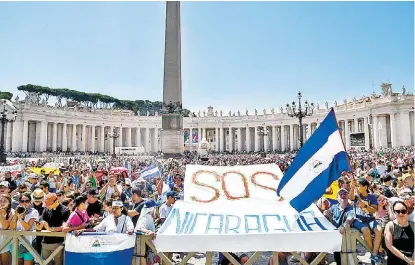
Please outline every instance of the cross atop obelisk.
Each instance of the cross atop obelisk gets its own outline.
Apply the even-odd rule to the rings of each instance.
[[[164,63],[163,101],[162,118],[161,145],[162,151],[165,157],[177,157],[183,152],[184,146],[183,126],[182,105],[182,93],[181,70],[181,44],[180,21],[180,2],[176,1],[167,1],[166,6],[165,42]]]

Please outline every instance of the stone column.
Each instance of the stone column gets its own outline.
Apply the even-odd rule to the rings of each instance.
[[[283,125],[281,125],[281,151],[285,151],[286,147],[286,142],[287,144],[286,137],[285,126]]]
[[[107,137],[108,145],[109,150],[108,150],[110,154],[113,154],[114,139],[111,137]],[[112,134],[115,127],[110,127],[108,132],[110,133],[108,134]]]
[[[401,146],[410,146],[411,144],[410,120],[409,112],[407,111],[402,111],[399,116],[400,122],[400,131],[399,135],[400,143]]]
[[[251,137],[250,128],[248,125],[246,128],[246,151],[249,152],[251,151]]]
[[[138,127],[136,129],[136,145],[137,147],[141,147],[142,146],[141,139],[141,129],[142,128]]]
[[[291,124],[290,127],[289,139],[290,149],[292,152],[294,149],[294,141],[295,143],[294,134],[294,124]]]
[[[348,123],[348,121],[346,118],[345,123],[344,131],[345,135],[345,140],[346,150],[350,149],[350,135]]]
[[[126,145],[127,147],[131,147],[132,146],[131,143],[131,128],[126,128]]]
[[[379,136],[378,117],[375,115],[374,114],[372,118],[373,128],[373,141],[374,141],[373,145],[374,149],[378,149],[379,147]]]
[[[207,141],[207,128],[205,128],[207,127],[203,128],[203,139],[204,137]]]
[[[12,146],[12,152],[16,152],[20,151],[19,148],[19,136],[21,129],[21,123],[20,121],[17,121],[13,122],[13,129]]]
[[[259,143],[258,128],[256,125],[254,128],[254,151],[257,152],[259,151]]]
[[[158,150],[158,128],[154,128],[153,139],[153,152],[157,152]]]
[[[215,140],[216,142],[215,141],[216,147],[216,151],[219,152],[219,127],[216,127],[215,130]]]
[[[307,123],[306,139],[308,140],[311,136],[312,132],[311,134],[311,123],[309,123],[308,125]]]
[[[264,144],[264,152],[268,152],[269,148],[269,131],[267,134],[267,126],[264,126],[264,138],[263,136],[264,140],[263,138]]]
[[[220,137],[219,135],[220,141],[220,152],[223,152],[224,150],[224,134],[223,127],[220,127]]]
[[[56,122],[52,122],[52,152],[58,151],[57,150],[57,124]]]
[[[145,130],[145,136],[144,134],[145,142],[145,150],[147,153],[150,152],[149,139],[149,132],[150,134],[149,130],[150,131],[148,127],[146,127]]]
[[[66,152],[68,148],[68,144],[67,129],[67,124],[65,123],[63,123],[62,128],[62,151],[65,152]]]
[[[28,120],[23,120],[23,129],[22,146],[22,152],[27,152],[28,150],[28,137],[29,139],[28,132]],[[7,131],[11,133],[11,130],[9,130]]]
[[[198,142],[200,143],[202,139],[202,128],[200,127],[198,127]]]
[[[277,149],[277,130],[275,125],[273,125],[272,128],[272,151],[278,150]]]
[[[123,128],[121,125],[119,128],[119,138],[116,140],[118,140],[117,145],[117,147],[123,147],[124,143],[123,138]]]
[[[395,129],[396,124],[395,117],[395,113],[391,113],[390,116],[390,121],[391,143],[391,147],[393,148],[397,146],[396,143],[396,127]]]
[[[95,130],[95,125],[92,125],[91,130],[91,138],[90,136],[91,142],[90,147],[89,147],[91,152],[95,152],[95,145],[96,141],[95,138],[96,140],[95,132],[96,128]]]
[[[47,141],[47,124],[49,124],[45,121],[42,121],[41,124],[41,131],[40,135],[41,139],[41,145],[40,143],[41,148],[40,152],[46,151]]]
[[[364,123],[363,128],[364,126],[363,130],[365,139],[365,149],[368,150],[370,149],[369,134],[368,117],[365,117],[363,123]]]
[[[80,151],[86,151],[86,140],[87,142],[86,135],[86,124],[82,124],[81,139],[81,147]]]
[[[237,150],[240,152],[242,151],[242,134],[241,129],[239,126],[237,129],[237,135],[238,143],[237,147],[238,146]]]
[[[72,127],[72,138],[71,151],[77,151],[77,137],[76,135],[77,131],[77,127],[76,129],[77,125],[75,124],[73,124]]]
[[[229,152],[232,152],[233,150],[233,140],[232,127],[229,127],[229,135],[228,139],[229,145]]]
[[[12,123],[9,122],[8,124],[7,122],[6,133],[5,150],[7,151],[11,151],[12,147],[12,135],[13,137],[12,128]],[[26,122],[28,122],[27,120]]]
[[[192,129],[193,128],[189,128],[189,151],[192,151],[193,149],[193,140],[192,133],[193,135]]]
[[[103,125],[101,126],[100,127],[100,134],[99,138],[100,140],[99,147],[99,151],[101,152],[105,152],[105,126]]]

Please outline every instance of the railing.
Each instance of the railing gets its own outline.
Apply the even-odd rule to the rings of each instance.
[[[46,232],[26,231],[4,230],[0,230],[0,235],[7,238],[0,247],[0,250],[6,247],[8,247],[11,242],[13,246],[11,255],[12,259],[12,265],[19,265],[18,254],[19,244],[22,244],[33,256],[36,262],[40,265],[47,265],[60,251],[64,251],[64,243],[56,249],[45,261],[33,247],[30,241],[29,243],[24,236],[62,237],[66,238],[66,233],[60,232]],[[341,264],[346,265],[358,265],[357,252],[357,242],[361,243],[370,252],[361,234],[356,230],[346,226],[342,239],[341,256]],[[164,265],[171,265],[175,264],[171,258],[171,253],[157,252],[150,236],[143,236],[141,235],[137,237],[132,265],[146,265],[146,248],[149,247],[154,254],[160,257]],[[295,257],[304,265],[317,265],[329,254],[325,252],[320,253],[309,263],[295,251],[290,253]],[[196,252],[190,252],[182,259],[179,265],[186,265],[189,260],[197,254]],[[256,251],[244,265],[252,265],[254,261],[264,252]],[[233,265],[241,265],[238,261],[233,258],[228,252],[221,252]],[[213,252],[206,252],[206,265],[212,265]],[[279,265],[278,251],[274,251],[272,254],[274,260],[273,265]]]
[[[49,264],[52,260],[59,252],[64,250],[64,246],[63,244],[53,251],[51,255],[45,260],[39,254],[36,249],[34,249],[31,242],[28,242],[24,236],[32,236],[55,237],[61,237],[65,238],[67,233],[59,232],[46,232],[26,231],[4,230],[0,230],[0,235],[7,237],[2,245],[0,245],[0,250],[4,248],[9,246],[10,242],[12,243],[12,251],[11,255],[12,259],[12,265],[19,265],[18,253],[19,249],[19,244],[22,244],[34,258],[36,262],[40,265],[45,265]]]

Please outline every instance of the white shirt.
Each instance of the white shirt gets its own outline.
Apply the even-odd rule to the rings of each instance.
[[[166,219],[170,212],[172,208],[172,205],[168,206],[165,202],[159,209],[159,214],[160,218]]]
[[[121,215],[118,219],[118,223],[116,226],[115,222],[114,215],[111,214],[104,218],[103,221],[94,228],[97,232],[107,232],[122,233],[126,233],[134,231],[134,226],[132,222],[131,218],[125,215]]]
[[[39,214],[37,210],[32,208],[30,208],[29,211],[29,213],[25,215],[24,220],[27,224],[31,219],[35,219],[35,220],[32,225],[32,226],[29,230],[25,230],[20,221],[18,220],[16,225],[16,229],[14,230],[21,231],[31,231],[35,230],[35,222],[38,222],[39,220]],[[32,236],[25,236],[25,238],[29,241],[27,242],[32,242],[34,237]]]
[[[153,217],[151,214],[147,214],[141,215],[140,213],[140,217],[136,224],[135,231],[139,231],[143,228],[150,231],[155,232],[155,226]]]

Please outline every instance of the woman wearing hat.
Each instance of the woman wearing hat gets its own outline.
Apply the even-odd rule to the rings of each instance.
[[[103,219],[101,223],[91,229],[83,229],[77,230],[73,233],[77,236],[84,232],[103,232],[110,233],[108,232],[121,233],[126,233],[132,235],[134,231],[134,227],[131,218],[124,214],[122,214],[123,209],[123,205],[122,201],[113,201],[111,209],[112,209],[112,213]]]

